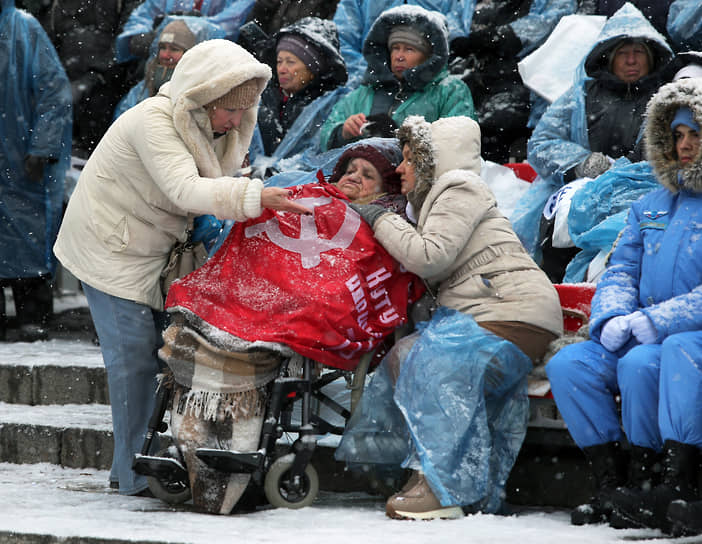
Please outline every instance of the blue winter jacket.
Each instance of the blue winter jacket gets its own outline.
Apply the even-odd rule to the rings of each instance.
[[[372,25],[383,11],[396,6],[405,5],[418,5],[428,10],[440,12],[445,15],[448,23],[449,35],[449,41],[460,36],[465,36],[469,35],[476,0],[339,0],[335,14],[333,19],[338,28],[342,54],[346,62],[348,74],[348,87],[353,88],[360,86],[367,64],[362,52],[365,40]]]
[[[603,325],[611,317],[628,314],[640,309],[651,319],[656,329],[658,342],[675,333],[702,329],[702,219],[702,194],[684,190],[674,194],[665,188],[659,188],[633,204],[629,213],[627,225],[610,259],[609,267],[598,284],[597,292],[593,300],[590,328],[591,337],[598,339]]]
[[[72,130],[72,98],[70,84],[53,45],[37,20],[27,12],[15,8],[14,0],[0,0],[0,72],[4,80],[0,88],[0,215],[3,219],[0,233],[0,278],[21,278],[52,274],[55,267],[52,246],[60,223],[64,193],[64,177],[70,163]],[[42,181],[29,181],[24,171],[24,159],[28,154],[48,159]]]
[[[116,58],[118,62],[125,62],[135,58],[129,51],[129,42],[132,37],[138,34],[152,32],[155,18],[160,15],[174,14],[179,11],[185,13],[193,9],[194,2],[190,0],[144,0],[130,15],[115,43]],[[239,29],[246,19],[254,4],[254,0],[203,0],[200,10],[203,15],[210,22],[221,27],[227,38],[234,40],[238,37]]]

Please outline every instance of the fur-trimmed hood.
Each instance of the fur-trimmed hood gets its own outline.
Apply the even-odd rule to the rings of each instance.
[[[654,170],[659,183],[671,191],[676,192],[681,188],[698,193],[702,192],[702,153],[699,153],[693,163],[684,168],[680,168],[675,157],[673,135],[670,125],[679,107],[686,106],[691,109],[696,122],[702,127],[702,78],[686,78],[664,85],[651,99],[648,105],[645,138],[645,146],[647,158]]]
[[[256,79],[260,95],[271,77],[271,68],[260,62],[245,49],[228,40],[216,39],[202,42],[185,52],[175,69],[170,81],[162,86],[157,96],[164,96],[170,99],[174,126],[196,161],[200,175],[214,178],[232,174],[242,166],[257,120],[257,105],[246,111],[238,129],[229,131],[216,146],[223,146],[221,158],[217,159],[211,125],[203,106],[222,96],[235,87],[251,79]]]
[[[425,62],[404,72],[403,77],[404,84],[410,89],[421,90],[437,77],[446,68],[449,56],[448,41],[448,26],[445,16],[438,12],[428,10],[416,5],[400,5],[385,11],[375,21],[369,31],[363,46],[363,55],[368,64],[362,83],[375,87],[389,84],[397,85],[398,81],[390,69],[388,38],[393,27],[406,24],[424,35],[432,46],[432,53]]]
[[[480,157],[481,149],[481,139],[479,125],[469,117],[463,116],[441,118],[430,124],[422,116],[409,116],[397,132],[402,147],[407,144],[412,153],[416,180],[414,189],[407,195],[415,210],[419,210],[434,181],[451,170],[462,169],[480,175],[481,167]]]

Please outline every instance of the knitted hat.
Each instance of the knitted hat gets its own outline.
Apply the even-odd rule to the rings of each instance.
[[[382,178],[384,193],[399,194],[401,185],[400,175],[395,171],[402,159],[401,151],[395,139],[377,139],[383,144],[373,145],[369,144],[367,140],[356,144],[346,149],[338,159],[332,174],[328,180],[329,184],[338,182],[345,173],[349,162],[355,158],[363,158],[375,166]]]
[[[260,94],[259,91],[259,85],[255,79],[251,79],[233,88],[227,93],[204,106],[207,109],[217,108],[224,109],[248,109],[253,107],[258,103]]]
[[[416,30],[406,25],[397,25],[391,29],[388,38],[388,49],[391,49],[395,43],[402,43],[410,45],[414,47],[424,54],[428,56],[432,53],[432,45],[426,37]]]
[[[694,117],[692,111],[689,107],[683,106],[678,109],[670,125],[671,130],[675,130],[676,127],[682,124],[699,133],[700,129],[699,123],[695,122]]]
[[[159,38],[159,43],[169,43],[186,51],[194,46],[196,42],[196,38],[183,20],[176,20],[167,24],[163,29]]]
[[[649,72],[653,70],[655,66],[655,59],[651,47],[647,44],[645,40],[626,38],[617,43],[612,49],[609,55],[608,66],[609,71],[612,72],[614,60],[617,52],[623,47],[629,45],[641,45],[645,50],[647,56]]]
[[[299,35],[285,34],[279,40],[276,47],[276,54],[282,50],[290,52],[301,60],[313,74],[318,74],[325,68],[326,64],[324,59],[319,50]]]

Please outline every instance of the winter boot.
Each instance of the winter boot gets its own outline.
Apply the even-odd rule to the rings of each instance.
[[[661,459],[661,455],[651,448],[632,445],[630,452],[627,483],[622,487],[637,492],[642,491],[649,492],[660,483],[662,468]],[[621,529],[637,527],[637,525],[631,523],[627,518],[621,517],[615,509],[611,514],[610,519],[610,525],[614,528]]]
[[[424,474],[417,470],[416,483],[411,487],[407,486],[403,490],[389,498],[386,504],[386,516],[396,519],[451,519],[463,517],[464,513],[460,506],[442,507],[439,501],[434,494],[425,478]],[[411,477],[410,481],[416,478]]]
[[[675,500],[691,500],[697,498],[696,490],[699,450],[694,446],[670,440],[666,440],[663,447],[662,472],[661,483],[648,491],[623,488],[616,490],[612,498],[614,507],[618,516],[627,519],[633,526],[640,527],[657,528],[669,534],[671,525],[666,516],[670,503]]]
[[[671,525],[671,534],[676,537],[697,535],[702,533],[702,501],[695,501],[689,502],[682,500],[676,500],[670,503],[667,513],[667,519]]]
[[[595,495],[591,497],[588,503],[577,506],[571,513],[571,524],[580,525],[608,522],[611,512],[611,496],[616,487],[624,483],[625,475],[625,458],[618,442],[610,442],[583,448],[583,452],[590,466],[596,489]]]

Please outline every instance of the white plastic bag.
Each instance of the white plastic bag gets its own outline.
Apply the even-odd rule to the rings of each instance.
[[[544,44],[518,63],[518,70],[525,85],[551,103],[572,86],[575,71],[585,55],[591,50],[606,20],[606,16],[582,15],[567,15],[561,19]]]

